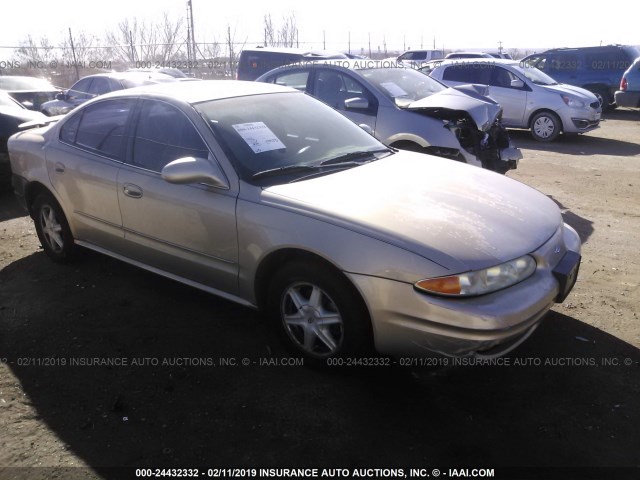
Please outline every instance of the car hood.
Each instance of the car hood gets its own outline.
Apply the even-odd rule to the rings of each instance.
[[[468,113],[480,131],[487,131],[503,111],[500,105],[486,96],[489,92],[487,86],[473,85],[462,85],[446,89],[414,102],[404,108],[421,111],[438,118],[452,119],[452,113],[455,118]]]
[[[0,115],[7,117],[10,117],[20,122],[20,123],[44,119],[47,118],[45,115],[40,112],[32,110],[25,109],[17,107],[0,107]]]
[[[454,273],[485,268],[510,260],[534,251],[548,240],[562,224],[561,214],[554,202],[539,192],[519,182],[489,171],[429,155],[401,151],[387,158],[347,170],[298,182],[268,187],[262,191],[262,202],[318,218],[397,246],[433,261]]]
[[[548,90],[554,91],[560,94],[565,94],[569,93],[578,98],[584,101],[588,104],[597,101],[597,97],[591,92],[587,90],[580,87],[575,86],[566,84],[559,84],[555,85],[543,85],[542,87]]]

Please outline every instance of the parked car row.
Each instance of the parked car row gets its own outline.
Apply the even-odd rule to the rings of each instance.
[[[132,72],[118,72],[90,75],[82,78],[75,83],[68,90],[58,93],[54,100],[46,102],[41,105],[41,111],[47,115],[62,115],[67,113],[79,105],[94,97],[114,91],[145,85],[166,82],[176,81],[175,77],[166,74],[151,72],[134,71]]]
[[[390,148],[326,104],[300,91],[314,88],[331,73],[341,75],[356,111],[376,102],[379,111],[436,98],[469,108],[447,113],[438,128],[450,132],[453,122],[471,118],[477,126],[494,125],[495,102],[469,104],[474,96],[447,88],[412,69],[431,93],[418,100],[409,96],[413,91],[404,78],[377,78],[386,71],[320,68],[298,73],[298,89],[274,84],[232,81],[172,82],[117,91],[91,99],[49,125],[12,135],[8,144],[16,194],[33,219],[45,253],[56,262],[70,261],[78,247],[86,247],[266,313],[291,351],[321,365],[337,357],[371,356],[374,349],[383,354],[451,355],[493,357],[505,354],[529,337],[555,302],[562,302],[574,286],[580,263],[580,238],[563,220],[558,208],[547,196],[506,176],[442,158]],[[432,125],[417,112],[414,122]],[[426,106],[435,113],[440,107]]]

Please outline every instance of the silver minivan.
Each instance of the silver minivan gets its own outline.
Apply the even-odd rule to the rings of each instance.
[[[296,64],[275,69],[259,77],[257,81],[289,86],[313,95],[371,133],[384,144],[394,147],[448,158],[502,173],[517,167],[517,162],[522,156],[520,151],[512,146],[507,132],[500,120],[502,109],[496,102],[485,96],[488,90],[484,87],[465,86],[453,89],[415,70],[393,61],[355,60],[336,60]]]
[[[489,95],[503,107],[503,124],[508,127],[530,129],[534,139],[547,142],[556,139],[560,133],[585,133],[598,127],[601,119],[601,108],[600,103],[594,94],[582,88],[565,84],[560,84],[544,73],[537,69],[512,60],[486,59],[459,59],[434,63],[421,71],[451,87],[467,84],[475,84],[488,85],[490,89]]]

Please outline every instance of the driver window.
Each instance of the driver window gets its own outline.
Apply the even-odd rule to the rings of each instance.
[[[489,85],[504,88],[511,88],[511,81],[517,79],[517,77],[506,69],[499,67],[492,67],[492,73]]]
[[[334,108],[343,111],[345,110],[345,100],[358,97],[365,98],[369,101],[369,109],[362,112],[375,115],[376,103],[375,97],[361,84],[355,80],[343,74],[328,69],[326,70],[318,70],[316,76],[313,95],[320,100]]]
[[[132,164],[139,167],[156,172],[159,172],[170,162],[183,157],[192,157],[207,158],[209,154],[208,150],[195,128],[182,112],[174,107],[163,102],[149,100],[145,100],[140,113],[134,141]]]

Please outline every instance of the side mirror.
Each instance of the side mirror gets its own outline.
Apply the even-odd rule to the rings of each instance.
[[[184,157],[173,161],[168,164],[162,169],[161,174],[162,178],[169,183],[180,184],[202,183],[216,187],[223,188],[230,188],[225,179],[224,175],[218,166],[213,164],[204,158]]]
[[[514,88],[519,89],[524,87],[524,82],[520,79],[515,79],[511,80],[511,88]]]
[[[60,92],[56,94],[55,98],[58,100],[63,100],[61,101],[67,100],[68,96],[66,92]]]
[[[344,102],[345,108],[350,109],[369,109],[369,102],[366,98],[358,97],[354,97],[345,100]]]

